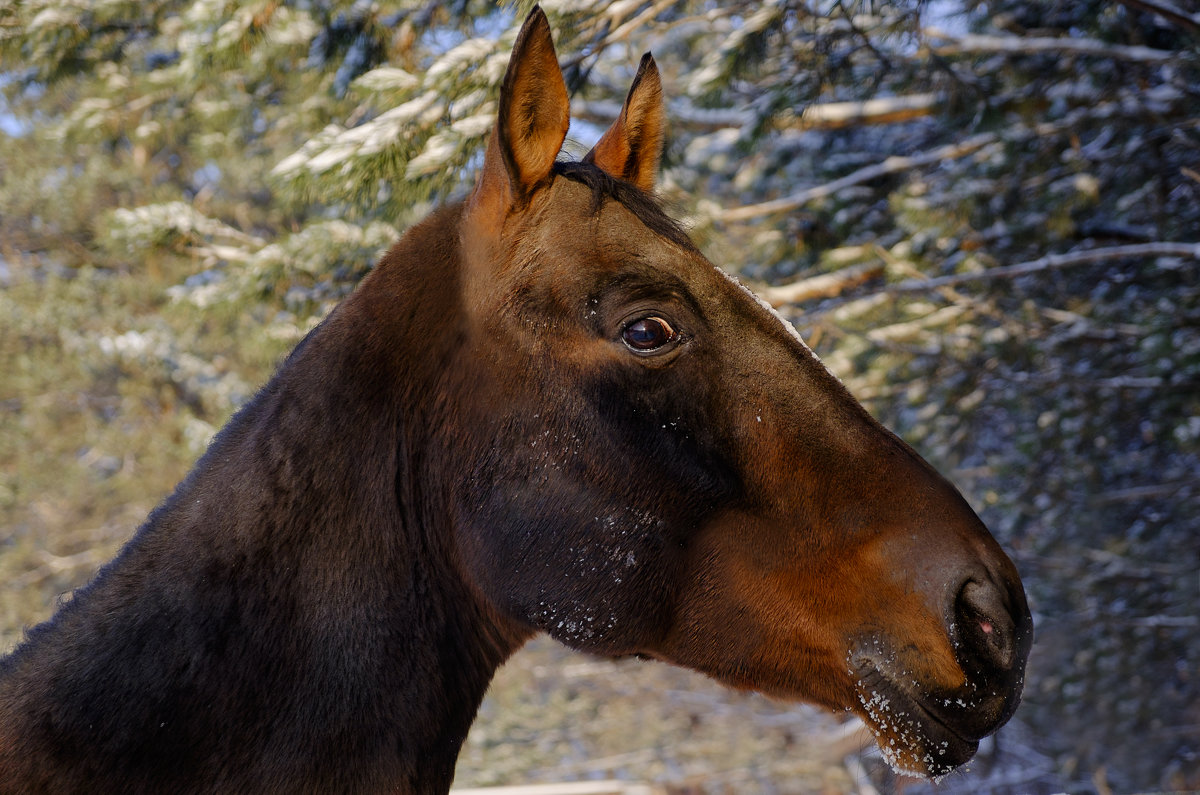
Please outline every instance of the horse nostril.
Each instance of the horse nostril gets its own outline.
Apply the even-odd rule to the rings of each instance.
[[[968,653],[980,662],[1003,671],[1009,671],[1016,661],[1016,645],[1014,621],[1001,591],[990,583],[972,580],[967,582],[959,592],[956,602],[956,616],[959,638]]]

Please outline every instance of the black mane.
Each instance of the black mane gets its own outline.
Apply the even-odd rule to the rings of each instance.
[[[681,225],[667,215],[654,197],[631,183],[613,176],[591,163],[571,161],[559,161],[554,164],[551,172],[586,186],[593,191],[593,214],[598,213],[605,199],[617,201],[627,209],[654,233],[689,251],[698,252],[697,248]]]

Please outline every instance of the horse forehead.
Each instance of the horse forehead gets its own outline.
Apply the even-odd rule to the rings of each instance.
[[[521,240],[519,246],[526,250],[517,257],[539,266],[545,276],[551,276],[544,267],[555,260],[567,270],[567,275],[579,275],[588,268],[620,271],[631,257],[646,265],[659,267],[686,285],[701,304],[714,304],[740,308],[739,314],[755,316],[762,327],[781,331],[791,344],[825,367],[791,323],[736,277],[710,261],[694,248],[685,248],[651,230],[633,210],[612,197],[603,197],[597,206],[597,196],[590,187],[559,176],[548,195],[535,228]]]
[[[636,256],[648,263],[672,264],[685,253],[680,247],[655,232],[631,209],[613,197],[596,194],[590,187],[565,177],[558,177],[546,195],[533,227],[522,236],[521,247],[532,253],[545,254],[560,251],[572,258],[578,265],[607,266],[620,267],[622,257]]]

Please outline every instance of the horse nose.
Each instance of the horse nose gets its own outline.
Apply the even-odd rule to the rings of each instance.
[[[1000,587],[988,578],[972,579],[965,582],[957,593],[954,611],[963,661],[982,671],[1007,673],[1022,662],[1021,647],[1031,628],[1031,620],[1022,600],[1014,600]]]

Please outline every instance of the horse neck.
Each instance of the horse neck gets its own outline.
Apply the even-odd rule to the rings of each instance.
[[[455,758],[495,669],[525,638],[494,616],[456,571],[448,510],[429,501],[447,490],[422,482],[423,449],[431,443],[424,417],[435,357],[428,334],[453,311],[453,249],[436,223],[426,222],[406,235],[357,291],[291,355],[274,379],[220,434],[196,468],[115,560],[52,621],[33,631],[0,679],[0,722],[43,706],[66,719],[38,741],[31,726],[0,726],[0,763],[4,762],[3,739],[27,735],[26,753],[44,746],[88,748],[106,734],[115,748],[112,770],[127,766],[118,756],[156,741],[131,726],[173,727],[173,768],[184,781],[219,775],[234,784],[253,786],[252,776],[269,774],[272,781],[322,781],[334,789],[396,787],[420,793],[448,788]],[[104,767],[82,758],[78,769]]]

